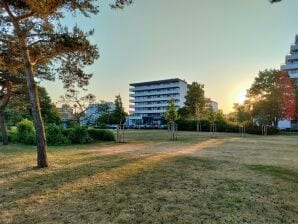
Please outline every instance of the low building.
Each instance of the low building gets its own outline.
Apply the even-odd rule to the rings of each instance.
[[[168,100],[174,100],[177,109],[183,107],[185,102],[185,98],[187,91],[187,84],[185,81],[178,78],[171,79],[153,81],[134,83],[130,84],[130,106],[129,106],[131,110],[129,112],[130,116],[128,117],[126,122],[128,126],[137,126],[144,125],[154,127],[158,127],[164,123],[164,117],[168,104]]]
[[[57,108],[60,118],[62,122],[66,122],[74,119],[73,112],[73,110],[69,105],[65,104],[61,104],[63,105],[59,108]]]
[[[103,113],[109,113],[115,110],[115,104],[112,102],[107,102],[103,101],[100,103],[95,103],[89,104],[85,111],[85,116],[81,117],[80,120],[80,125],[84,126],[95,125],[96,125],[97,120],[101,117]]]
[[[217,102],[210,99],[211,98],[206,98],[205,101],[206,102],[205,105],[205,109],[207,109],[211,108],[213,112],[217,112],[218,110],[218,104]]]

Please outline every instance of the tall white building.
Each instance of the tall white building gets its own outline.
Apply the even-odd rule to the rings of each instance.
[[[291,45],[289,54],[286,57],[285,64],[281,65],[281,70],[283,71],[287,71],[290,77],[296,80],[296,84],[298,85],[297,80],[298,82],[298,35],[296,35],[295,42],[295,43]]]
[[[295,80],[296,86],[298,86],[298,35],[296,35],[295,39],[295,43],[291,45],[289,54],[287,55],[285,60],[285,64],[281,65],[281,68],[279,68],[283,71],[287,71],[290,77],[291,78]],[[284,121],[280,121],[278,125],[280,129],[281,128],[291,128],[291,121],[287,120],[282,120]],[[292,128],[294,129],[298,129],[298,125],[293,120],[292,122]],[[298,114],[297,114],[296,118],[298,118]],[[295,112],[298,113],[297,111]]]
[[[137,125],[149,125],[158,126],[162,124],[164,117],[166,109],[168,106],[168,101],[173,99],[177,108],[183,107],[185,100],[185,96],[187,92],[187,83],[181,79],[176,78],[170,79],[154,81],[147,82],[135,83],[130,84],[130,111],[130,115],[128,121],[128,126]]]

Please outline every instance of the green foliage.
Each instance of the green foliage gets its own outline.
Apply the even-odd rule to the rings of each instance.
[[[68,139],[72,144],[83,144],[91,142],[92,140],[89,135],[86,127],[76,126],[77,127],[66,129],[63,132],[63,133]]]
[[[249,123],[251,119],[251,117],[249,109],[246,105],[239,104],[235,103],[237,104],[234,104],[234,110],[236,115],[236,119],[239,124]]]
[[[95,141],[114,141],[115,139],[113,132],[109,130],[95,129],[88,129],[88,133],[91,138]]]
[[[115,140],[113,132],[109,130],[97,129],[88,129],[84,127],[77,126],[73,128],[64,129],[61,125],[51,124],[46,125],[46,135],[47,141],[49,145],[60,145],[79,144],[83,144],[92,142],[97,141],[113,141]],[[8,135],[10,142],[15,143],[36,144],[36,134],[34,130],[32,122],[26,119],[25,119],[18,123],[17,129],[9,130]]]
[[[32,121],[31,121],[27,119],[23,119],[22,121],[17,124],[17,128],[18,142],[28,144],[36,144],[36,135],[34,127]]]
[[[14,93],[14,96],[10,101],[5,111],[5,119],[7,123],[8,126],[13,126],[15,125],[23,119],[31,119],[31,108],[29,103],[28,94],[20,93],[18,92],[25,92],[25,88],[24,90],[22,86],[22,89],[14,90],[13,95]],[[47,92],[45,88],[41,87],[38,86],[40,106],[41,110],[41,114],[43,119],[45,123],[52,123],[59,124],[60,122],[60,117],[57,109],[53,103]]]
[[[46,127],[46,133],[47,143],[50,145],[63,145],[70,144],[70,142],[66,136],[64,135],[63,134],[63,130],[64,130],[62,126],[54,124],[48,124]]]
[[[215,121],[216,127],[218,132],[223,132],[238,133],[239,131],[239,126],[233,123],[221,120],[217,120]],[[182,131],[196,131],[196,129],[197,121],[193,120],[179,120],[176,122],[178,125],[178,129]],[[246,133],[251,134],[261,135],[262,131],[261,127],[254,126],[248,125],[250,126],[246,126]],[[201,130],[204,132],[209,132],[210,130],[210,126],[211,122],[207,120],[200,120],[201,126]],[[274,128],[275,127],[272,127],[268,128],[268,135],[273,135],[278,133],[278,129]]]
[[[43,119],[45,123],[52,123],[59,124],[60,122],[60,117],[57,109],[53,103],[45,88],[41,87],[38,88],[39,94],[40,104],[41,112]]]
[[[169,100],[168,102],[168,106],[165,113],[165,119],[166,121],[171,123],[175,122],[178,118],[178,114],[177,110],[175,106],[175,101],[173,100]]]
[[[251,110],[252,117],[256,120],[259,125],[273,125],[277,128],[278,121],[284,119],[293,119],[295,114],[295,92],[294,85],[292,81],[289,77],[287,73],[276,70],[263,70],[265,71],[260,71],[254,82],[251,87],[248,91],[248,99],[246,103]]]
[[[187,93],[185,97],[186,101],[185,102],[185,106],[188,113],[189,118],[194,119],[199,119],[201,114],[203,111],[205,104],[204,89],[204,85],[200,84],[196,83],[198,82],[193,82],[192,84],[188,85],[188,88]]]
[[[117,122],[115,123],[118,124],[122,124],[125,120],[126,114],[124,110],[122,100],[120,95],[117,95],[115,99],[115,109],[112,113],[112,117],[113,121]]]
[[[5,120],[7,124],[7,126],[14,126],[21,121],[24,117],[20,111],[15,109],[7,108],[6,108],[4,112],[5,116]]]
[[[8,134],[9,142],[13,143],[17,143],[19,142],[18,133],[16,129],[12,129],[14,130],[8,130]]]

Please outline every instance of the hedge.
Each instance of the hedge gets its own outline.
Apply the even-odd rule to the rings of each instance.
[[[54,124],[49,124],[45,127],[46,137],[48,145],[61,145],[78,144],[82,144],[99,141],[113,141],[115,140],[113,132],[109,130],[95,129],[88,129],[85,127],[77,126],[73,128],[64,129],[62,126]],[[9,141],[15,143],[36,144],[36,133],[32,121],[25,119],[17,124],[17,128],[13,130],[8,130]]]
[[[219,132],[239,133],[239,126],[232,123],[230,123],[223,121],[215,121],[218,133]],[[178,130],[185,131],[196,131],[197,127],[197,121],[191,120],[179,120],[176,122],[178,126]],[[262,131],[261,127],[255,126],[247,126],[246,129],[246,133],[251,134],[261,135]],[[206,132],[210,131],[210,122],[206,120],[202,120],[200,121],[201,125],[201,131]],[[279,130],[273,127],[269,127],[267,130],[267,134],[270,135],[278,134]]]
[[[109,130],[97,129],[88,129],[88,133],[91,138],[95,141],[114,141],[115,139],[113,132]]]

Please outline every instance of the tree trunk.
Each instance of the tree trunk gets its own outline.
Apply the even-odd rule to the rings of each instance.
[[[29,97],[32,110],[32,115],[34,126],[35,126],[37,142],[37,166],[40,168],[48,167],[47,150],[47,146],[44,127],[41,114],[37,88],[34,80],[33,73],[33,69],[29,59],[29,53],[26,47],[22,47],[22,55],[24,63],[24,72],[26,76],[27,85],[29,93]]]
[[[0,112],[0,126],[2,137],[3,146],[4,145],[8,145],[9,141],[8,139],[7,130],[5,124],[4,114],[4,110],[1,109]]]
[[[30,55],[27,46],[26,33],[22,30],[19,22],[16,18],[11,11],[9,6],[8,1],[2,1],[4,7],[15,29],[15,32],[19,40],[19,44],[21,51],[22,57],[23,59],[24,73],[26,77],[27,85],[29,93],[29,97],[32,111],[32,117],[36,132],[37,144],[37,165],[39,168],[48,167],[47,153],[46,151],[47,147],[45,134],[44,127],[40,110],[39,100],[38,93],[34,79],[33,64],[32,66],[30,59]]]

